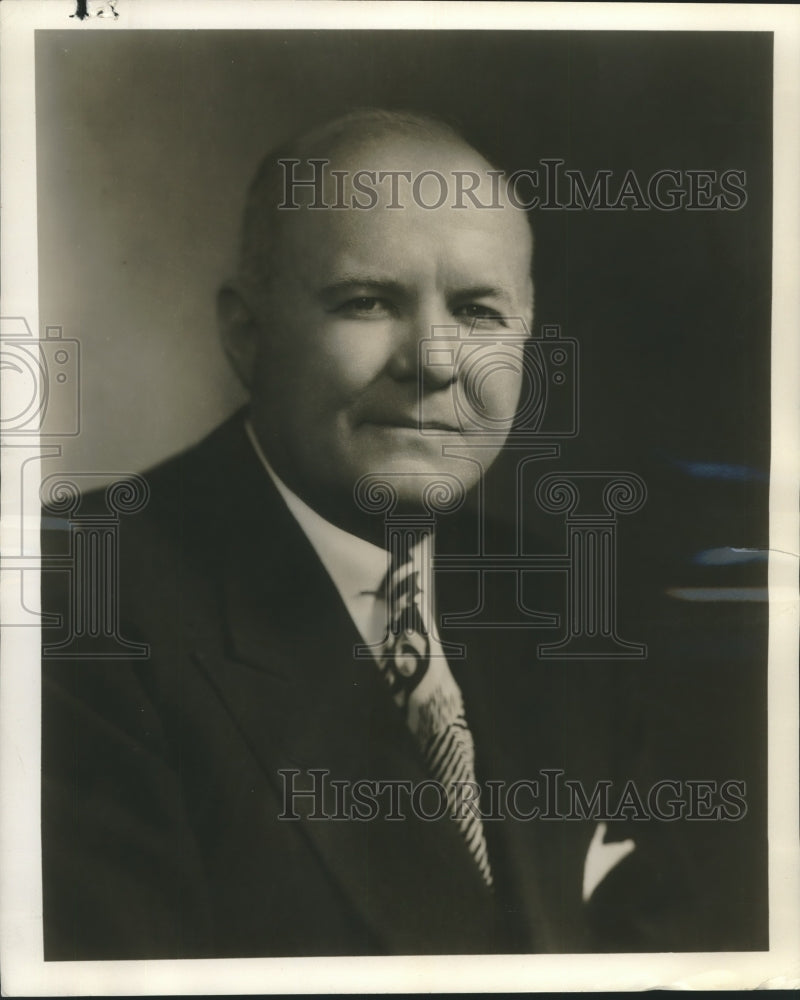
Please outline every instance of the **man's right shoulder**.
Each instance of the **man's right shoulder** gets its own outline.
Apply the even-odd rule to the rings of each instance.
[[[142,472],[120,477],[100,487],[78,493],[68,508],[56,498],[51,503],[45,496],[42,514],[42,555],[55,554],[62,548],[71,526],[105,518],[118,524],[121,535],[134,537],[141,533],[189,531],[194,521],[206,522],[223,508],[245,480],[254,457],[244,429],[244,412],[239,410],[197,443]]]
[[[91,607],[104,608],[111,602],[122,633],[142,633],[153,643],[160,636],[164,647],[181,633],[180,624],[218,614],[218,590],[233,545],[258,545],[266,567],[271,547],[271,516],[258,517],[270,486],[245,433],[243,414],[235,414],[200,442],[143,473],[85,493],[67,510],[44,510],[42,521],[42,609],[55,623],[43,631],[43,642],[59,646],[69,631],[71,619]]]
[[[178,511],[187,511],[193,507],[214,505],[219,499],[226,499],[240,484],[256,460],[245,432],[245,414],[239,410],[195,444],[178,453],[167,458],[140,474],[139,478],[144,481],[148,495],[146,508],[158,515]]]

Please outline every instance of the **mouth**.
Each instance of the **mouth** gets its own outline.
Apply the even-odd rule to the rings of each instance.
[[[430,433],[460,433],[460,428],[453,424],[443,421],[429,419],[421,421],[412,417],[399,416],[383,418],[372,418],[362,422],[366,424],[389,429],[399,429]]]

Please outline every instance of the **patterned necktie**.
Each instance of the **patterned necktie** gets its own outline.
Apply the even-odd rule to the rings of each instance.
[[[398,706],[404,713],[408,725],[422,751],[432,777],[445,789],[451,815],[456,805],[455,819],[485,883],[491,888],[493,880],[481,818],[463,800],[460,804],[452,783],[469,782],[476,786],[474,742],[467,724],[461,692],[441,652],[432,656],[430,637],[420,609],[422,569],[420,545],[416,545],[389,570],[383,588],[389,612],[389,631],[378,658],[378,664]]]

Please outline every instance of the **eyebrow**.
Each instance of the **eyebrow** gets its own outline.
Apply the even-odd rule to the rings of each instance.
[[[499,285],[481,285],[466,287],[455,292],[454,295],[459,298],[510,298],[511,294],[509,290]]]
[[[390,278],[376,275],[372,276],[355,274],[346,276],[320,289],[318,293],[320,298],[327,299],[357,287],[373,289],[397,295],[408,293],[408,289],[399,282]],[[510,299],[513,297],[509,290],[499,285],[475,285],[457,289],[450,293],[452,297],[460,299],[477,298]]]
[[[318,295],[322,298],[332,297],[338,293],[345,292],[355,287],[363,287],[391,292],[396,294],[403,292],[403,286],[397,281],[387,277],[358,274],[345,276],[319,290]]]

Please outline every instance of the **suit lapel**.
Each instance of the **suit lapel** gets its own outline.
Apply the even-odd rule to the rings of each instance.
[[[361,641],[340,597],[314,551],[254,457],[238,445],[239,455],[229,454],[226,496],[233,497],[222,559],[228,643],[225,653],[212,658],[201,652],[206,670],[270,782],[281,796],[290,780],[298,790],[312,768],[327,771],[327,779],[351,782],[422,781],[428,778],[421,757],[372,660],[356,660],[352,650]],[[292,803],[298,830],[306,837],[344,893],[390,952],[477,952],[495,949],[495,907],[454,824],[446,819],[426,822],[414,816],[406,795],[401,798],[403,821],[378,818],[371,822],[309,818],[316,805],[311,796],[295,797]],[[331,793],[323,811],[334,816],[337,806]],[[281,770],[300,772],[290,779]]]

